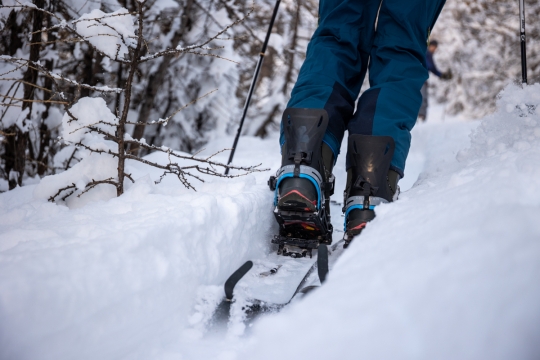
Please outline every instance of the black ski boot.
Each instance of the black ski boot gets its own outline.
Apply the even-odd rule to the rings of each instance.
[[[345,243],[344,247],[348,246],[352,239],[362,231],[368,222],[374,219],[375,215],[374,208],[378,205],[396,200],[399,193],[398,181],[400,177],[398,173],[389,169],[395,147],[394,141],[391,137],[381,136],[351,135],[348,140],[348,155],[350,163],[350,168],[347,173],[347,183],[344,195],[344,203],[343,212],[345,213],[344,236]]]
[[[274,214],[280,227],[280,233],[273,238],[272,242],[279,245],[278,253],[295,257],[311,255],[311,250],[316,248],[321,244],[330,244],[332,240],[332,226],[330,222],[329,199],[333,192],[334,178],[332,174],[333,156],[331,149],[322,142],[328,123],[328,115],[324,109],[303,109],[287,108],[284,113],[282,122],[284,127],[285,142],[282,148],[282,166],[275,176],[270,177],[269,186],[275,193],[275,207]]]

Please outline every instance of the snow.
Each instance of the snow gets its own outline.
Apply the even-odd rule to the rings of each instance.
[[[156,0],[152,5],[152,10],[158,12],[156,11],[161,11],[165,9],[172,8],[178,8],[179,4],[176,1],[172,0]]]
[[[133,23],[133,19],[128,10],[124,8],[120,8],[112,13],[105,13],[98,9],[95,9],[83,15],[75,22],[77,32],[81,35],[100,51],[113,59],[123,59],[128,53],[128,46],[134,45],[135,41],[135,35]]]
[[[522,88],[509,85],[498,99],[498,112],[476,122],[445,116],[443,107],[432,107],[427,123],[415,126],[400,201],[377,208],[377,217],[338,259],[324,286],[277,314],[266,315],[246,329],[234,319],[225,329],[208,328],[208,320],[227,276],[247,259],[264,259],[271,251],[269,241],[275,229],[272,213],[272,194],[265,184],[270,173],[260,173],[234,179],[208,178],[196,185],[197,193],[186,189],[173,177],[154,185],[160,173],[141,165],[131,164],[136,182],[121,198],[105,198],[71,207],[50,203],[36,193],[47,180],[0,194],[0,359],[352,359],[365,358],[388,359],[536,359],[540,357],[540,224],[537,219],[540,214],[540,111],[528,105],[538,104],[539,84]],[[264,140],[243,136],[234,163],[245,165],[259,163],[275,171],[280,164],[277,133]],[[344,151],[335,169],[338,190],[332,199],[340,203],[344,180]],[[213,141],[202,154],[230,147],[233,139],[228,137]],[[340,230],[342,217],[333,211],[333,227]],[[152,154],[148,159],[159,160],[165,154]]]
[[[71,107],[70,111],[74,118],[73,118],[66,112],[62,119],[62,136],[64,140],[74,143],[82,141],[84,144],[89,146],[103,141],[104,135],[89,131],[88,127],[94,127],[103,131],[109,134],[114,134],[115,129],[112,125],[118,124],[118,120],[107,106],[105,100],[101,98],[96,98],[84,97]]]
[[[108,200],[116,196],[116,190],[113,186],[106,184],[99,185],[86,196],[82,197],[78,196],[85,190],[86,185],[95,180],[103,180],[116,177],[118,164],[111,156],[93,153],[86,149],[79,148],[77,156],[81,161],[68,170],[55,175],[46,177],[34,188],[33,192],[36,199],[47,200],[56,194],[58,190],[67,186],[76,185],[77,192],[64,202],[70,208],[82,207],[91,202]],[[108,134],[114,134],[115,129],[112,125],[117,124],[118,120],[111,112],[102,98],[83,97],[69,109],[74,118],[66,112],[62,118],[62,139],[69,144],[81,143],[89,148],[106,152],[110,151],[117,152],[117,144],[110,140],[106,140],[104,135],[91,131],[89,127],[96,128]],[[73,146],[68,146],[55,159],[56,164],[61,164],[65,159],[69,158],[74,150]],[[60,198],[68,193],[64,192]]]

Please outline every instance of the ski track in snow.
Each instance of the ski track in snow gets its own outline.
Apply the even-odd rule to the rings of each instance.
[[[377,217],[339,259],[323,287],[278,313],[263,316],[246,330],[237,313],[227,327],[209,327],[210,314],[222,295],[222,285],[227,276],[246,260],[262,258],[271,251],[269,242],[275,228],[272,212],[272,194],[265,185],[270,171],[231,180],[206,178],[206,184],[195,184],[197,192],[186,190],[175,178],[166,178],[159,186],[152,183],[161,174],[132,163],[136,180],[122,197],[103,201],[103,194],[84,194],[73,209],[46,202],[35,184],[0,194],[0,359],[455,359],[540,359],[540,188],[540,110],[527,111],[526,104],[539,104],[540,84],[521,89],[509,85],[499,101],[499,111],[481,121],[470,122],[443,116],[443,107],[432,107],[428,123],[416,126],[399,202],[377,208]],[[275,171],[279,165],[277,135],[265,140],[248,137],[241,139],[235,162],[244,165],[259,163]],[[345,145],[334,171],[338,179],[333,201],[342,202]],[[230,146],[232,137],[208,145],[205,155]],[[334,211],[335,241],[341,236],[342,216]]]

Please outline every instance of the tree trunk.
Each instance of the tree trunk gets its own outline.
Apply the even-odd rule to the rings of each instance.
[[[117,196],[123,195],[125,174],[125,162],[126,154],[124,138],[125,136],[125,127],[130,107],[132,91],[133,78],[138,69],[139,62],[143,40],[143,23],[144,19],[143,14],[143,8],[145,1],[138,3],[138,24],[137,45],[132,54],[131,60],[129,67],[128,77],[126,81],[125,89],[125,99],[122,112],[117,129],[118,153],[119,155],[117,171],[118,177],[117,192]]]
[[[37,158],[37,172],[40,177],[44,176],[48,169],[49,156],[51,137],[51,131],[48,127],[45,121],[49,115],[49,110],[52,104],[48,103],[44,105],[46,106],[46,111],[44,112],[41,120],[39,132],[40,138],[39,150]],[[52,91],[53,84],[52,80],[48,76],[45,80],[44,88]],[[53,60],[45,60],[45,66],[49,71],[53,71]]]
[[[14,125],[7,131],[15,133],[15,136],[8,138],[8,143],[6,147],[6,155],[9,155],[10,161],[6,161],[6,171],[9,177],[9,186],[10,190],[14,188],[18,185],[22,185],[22,181],[25,170],[26,160],[26,152],[29,139],[26,130]],[[37,70],[28,67],[23,77],[24,82],[24,100],[33,100],[35,87],[31,85],[37,83],[38,74]],[[39,60],[41,41],[41,32],[32,34],[29,60],[35,62]],[[43,12],[33,10],[33,24],[32,31],[35,32],[41,29],[43,24]],[[29,110],[28,114],[23,123],[23,127],[30,121],[32,110],[32,102],[23,102],[22,111]],[[33,0],[34,5],[40,8],[44,7],[45,0]]]
[[[25,160],[26,146],[28,139],[28,133],[21,131],[17,125],[13,125],[7,129],[7,134],[15,134],[7,137],[5,152],[4,156],[5,162],[6,172],[8,176],[9,188],[11,190],[22,184],[22,179],[25,167]]]
[[[87,45],[88,49],[84,52],[83,65],[83,77],[82,82],[91,85],[95,85],[94,80],[94,49]],[[81,98],[90,96],[90,89],[82,88],[80,93]]]

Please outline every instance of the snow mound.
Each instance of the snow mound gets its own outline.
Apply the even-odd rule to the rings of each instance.
[[[84,97],[71,107],[69,112],[77,119],[73,119],[66,111],[62,119],[62,135],[64,140],[71,144],[80,143],[95,150],[104,151],[106,154],[94,153],[80,147],[77,151],[77,156],[81,161],[65,172],[43,178],[34,190],[34,196],[38,199],[46,200],[58,193],[59,189],[75,185],[74,189],[65,190],[56,200],[62,202],[64,201],[64,196],[72,192],[72,196],[66,198],[65,202],[70,208],[81,207],[90,202],[107,200],[116,196],[116,190],[114,186],[107,184],[99,184],[81,199],[80,195],[85,191],[87,185],[94,180],[116,179],[118,163],[116,159],[106,153],[110,150],[116,152],[118,144],[105,139],[105,134],[89,130],[90,127],[108,134],[114,134],[114,126],[118,121],[106,105],[105,101],[101,98]],[[65,152],[72,153],[74,148],[70,146]]]
[[[540,306],[540,221],[540,140],[537,136],[539,117],[534,105],[538,104],[539,84],[523,88],[508,86],[499,98],[499,110],[476,126],[470,123],[423,123],[413,129],[412,156],[423,153],[423,167],[413,188],[401,194],[399,202],[378,207],[377,217],[351,245],[330,273],[324,287],[277,315],[267,317],[256,324],[247,347],[234,353],[233,359],[360,359],[540,359]],[[469,143],[460,149],[454,146],[467,136],[462,130],[474,127]]]
[[[508,152],[522,152],[540,146],[540,83],[523,87],[515,85],[509,85],[501,92],[497,103],[498,111],[482,120],[481,124],[471,136],[471,148],[460,153],[458,160],[471,160],[489,157]]]
[[[200,306],[196,293],[213,289],[216,295],[222,296],[225,277],[248,259],[260,257],[269,252],[269,239],[273,230],[272,195],[266,184],[266,172],[233,179],[205,177],[205,182],[197,185],[197,192],[186,189],[175,178],[165,178],[158,186],[154,182],[162,172],[142,164],[132,164],[133,177],[137,180],[121,197],[87,204],[83,207],[70,209],[32,196],[33,186],[23,187],[0,195],[0,359],[164,359],[163,345],[199,337],[205,321],[191,313]],[[252,161],[251,155],[242,144],[237,154],[240,162]],[[276,154],[275,160],[279,161],[277,140],[267,142]],[[166,154],[154,153],[152,159],[166,161]]]

